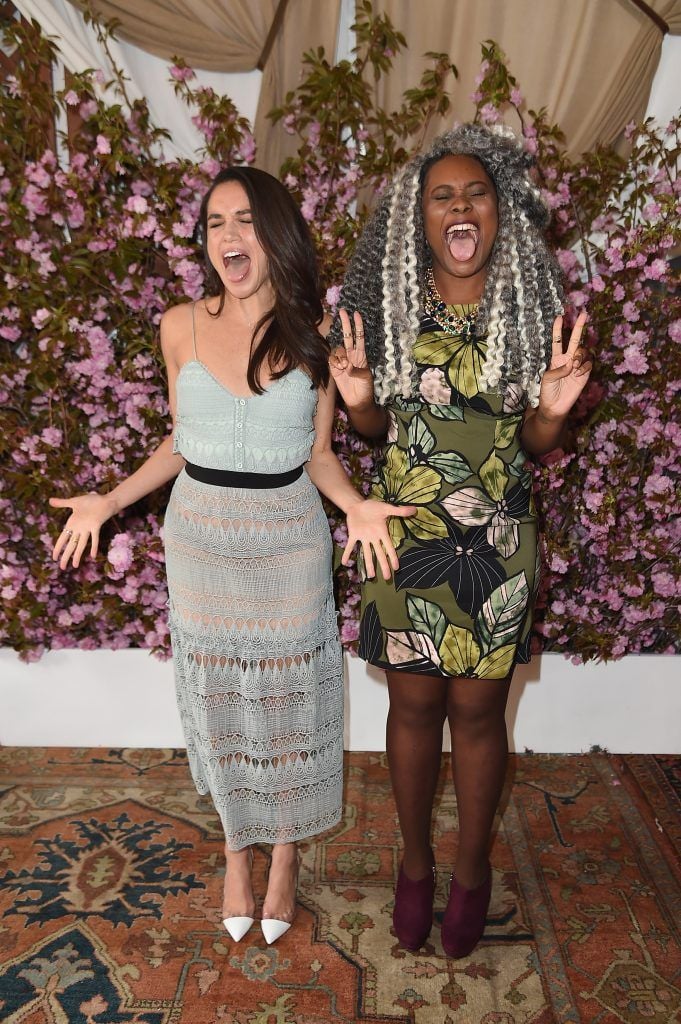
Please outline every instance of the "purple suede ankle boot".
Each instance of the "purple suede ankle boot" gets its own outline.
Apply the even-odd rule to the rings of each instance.
[[[393,914],[393,927],[399,941],[402,946],[412,951],[418,950],[426,941],[431,931],[433,916],[433,904],[435,889],[435,867],[434,862],[431,871],[422,879],[415,881],[408,878],[401,864],[395,894],[395,902]]]
[[[491,893],[492,876],[490,867],[486,880],[474,890],[465,890],[452,875],[449,899],[442,923],[441,935],[443,947],[448,957],[458,959],[468,956],[476,946],[483,935]]]

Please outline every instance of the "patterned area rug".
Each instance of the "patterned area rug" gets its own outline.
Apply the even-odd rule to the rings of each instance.
[[[343,824],[317,842],[304,845],[298,918],[289,934],[268,949],[257,927],[240,944],[233,944],[220,924],[223,865],[220,826],[209,801],[193,792],[183,751],[168,750],[0,748],[0,1019],[7,1024],[326,1024],[333,1022],[387,1022],[491,1024],[570,1022],[665,1024],[681,1021],[681,758],[645,756],[515,756],[493,851],[494,888],[484,941],[469,959],[453,962],[444,957],[437,923],[428,946],[416,955],[401,950],[391,934],[392,886],[399,860],[398,834],[384,754],[347,754],[346,808]],[[439,869],[435,918],[442,918],[457,829],[456,809],[443,766],[434,837]],[[262,848],[255,857],[257,891],[263,895],[269,849]]]

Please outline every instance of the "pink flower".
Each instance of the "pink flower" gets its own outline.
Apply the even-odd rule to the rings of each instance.
[[[85,122],[97,112],[97,104],[95,100],[87,100],[80,104],[79,111],[80,116]]]
[[[97,134],[96,141],[95,152],[102,155],[111,154],[111,145],[109,140],[102,134]]]
[[[327,289],[325,297],[326,305],[334,311],[339,301],[341,293],[341,288],[337,285],[333,285]]]
[[[189,67],[181,67],[176,65],[172,65],[169,70],[173,79],[180,82],[188,81],[196,77],[193,69]]]
[[[240,144],[237,151],[240,158],[244,163],[248,164],[252,163],[255,157],[256,150],[255,139],[250,133],[247,133]]]
[[[681,588],[677,580],[668,572],[656,572],[651,574],[651,580],[655,593],[664,597],[679,597]]]
[[[107,556],[108,560],[116,572],[123,573],[127,571],[132,564],[133,556],[131,539],[128,533],[123,532],[116,535],[110,544]]]
[[[77,105],[79,101],[79,96],[72,90],[68,90],[64,96],[64,100],[67,105],[73,106]]]
[[[492,103],[487,103],[480,109],[480,116],[484,124],[496,124],[500,122],[501,118],[501,113]]]
[[[481,62],[480,68],[474,79],[474,83],[477,87],[482,84],[488,71],[490,67],[489,63],[486,59]]]
[[[128,198],[125,204],[125,208],[135,213],[140,214],[146,213],[149,207],[147,200],[144,196],[135,194]]]
[[[648,496],[656,496],[674,493],[674,486],[672,481],[669,477],[658,474],[651,474],[644,485],[644,493]]]
[[[549,564],[552,571],[561,574],[565,574],[569,568],[569,563],[557,553],[553,553]]]
[[[46,322],[50,319],[51,313],[46,307],[40,307],[31,318],[34,326],[39,330],[43,327]]]
[[[623,360],[620,364],[615,367],[615,373],[620,374],[627,372],[639,375],[648,372],[649,364],[645,356],[636,344],[630,344],[624,349]]]
[[[660,280],[667,273],[669,268],[666,261],[658,258],[654,260],[648,268],[647,267],[646,277],[651,280]]]

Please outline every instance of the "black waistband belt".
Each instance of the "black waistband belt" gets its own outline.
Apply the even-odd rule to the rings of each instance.
[[[225,487],[248,487],[258,489],[264,489],[284,486],[297,480],[303,473],[303,465],[289,471],[280,473],[259,473],[219,470],[201,467],[188,462],[185,465],[185,471],[191,478],[204,483]]]

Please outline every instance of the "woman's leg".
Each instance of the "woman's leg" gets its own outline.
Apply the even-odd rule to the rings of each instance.
[[[253,917],[255,912],[255,902],[252,885],[252,862],[253,858],[252,849],[248,847],[238,851],[231,851],[225,843],[226,867],[223,895],[223,918],[238,917]]]
[[[454,678],[448,681],[447,712],[452,738],[452,768],[459,818],[459,842],[454,872],[455,878],[464,889],[474,889],[486,879],[492,825],[503,787],[508,762],[508,741],[504,714],[511,680]]]
[[[291,923],[295,915],[296,905],[296,894],[298,875],[298,855],[297,842],[274,844],[272,848],[267,890],[263,906],[262,915],[263,919],[273,919]]]
[[[390,703],[387,725],[386,744],[392,785],[404,844],[403,869],[408,878],[415,880],[422,879],[432,871],[432,858],[430,845],[432,809],[441,761],[443,726],[447,711],[447,680],[404,672],[387,672]]]

